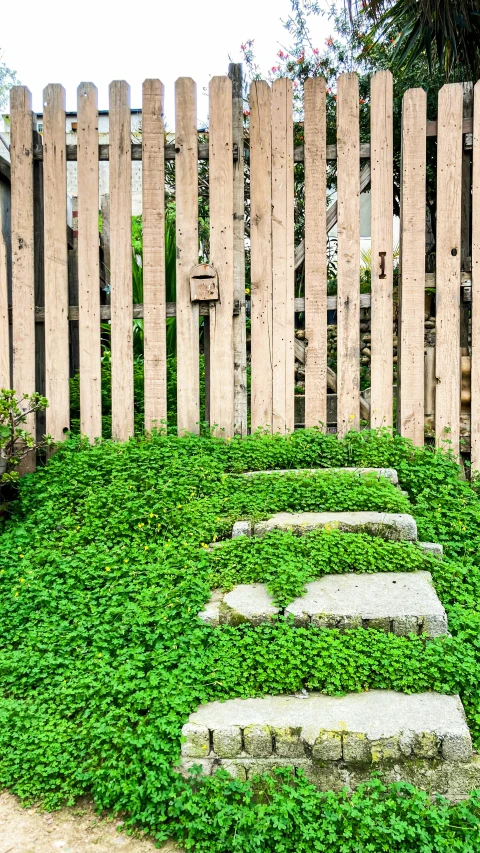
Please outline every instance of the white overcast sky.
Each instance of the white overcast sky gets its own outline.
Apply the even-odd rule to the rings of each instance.
[[[9,5],[8,15],[3,14],[0,30],[0,49],[5,63],[16,71],[21,82],[29,87],[33,96],[33,110],[42,112],[42,89],[48,83],[63,83],[67,93],[67,109],[76,110],[76,86],[83,81],[93,81],[98,88],[100,109],[108,108],[108,83],[114,79],[125,79],[131,85],[131,107],[141,107],[141,83],[147,77],[159,77],[165,85],[165,113],[168,126],[174,128],[174,82],[178,76],[191,76],[197,83],[199,121],[208,115],[208,102],[202,91],[212,76],[226,73],[229,59],[241,61],[240,44],[250,38],[255,39],[255,51],[261,68],[267,70],[275,61],[277,52],[289,39],[279,19],[286,19],[290,10],[290,0],[151,0],[84,0],[80,3],[68,3],[63,0],[18,0]],[[328,19],[313,18],[312,33],[315,42],[321,49],[331,29]]]

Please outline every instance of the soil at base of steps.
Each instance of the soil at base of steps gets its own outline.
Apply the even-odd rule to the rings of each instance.
[[[27,809],[22,808],[18,798],[4,791],[0,796],[0,853],[117,853],[158,853],[159,849],[153,841],[127,835],[117,830],[123,822],[117,817],[107,817],[96,815],[91,801],[83,800],[70,808],[65,808],[49,813],[34,807]],[[160,853],[182,853],[173,843],[168,843],[160,849]]]

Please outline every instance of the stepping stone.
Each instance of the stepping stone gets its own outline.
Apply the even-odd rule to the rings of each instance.
[[[200,765],[208,775],[223,766],[234,776],[245,779],[281,766],[301,768],[320,790],[339,790],[345,786],[352,789],[368,778],[374,768],[389,782],[404,779],[431,793],[442,793],[457,799],[468,796],[468,791],[480,785],[480,760],[474,753],[460,698],[433,693],[409,695],[390,691],[374,690],[335,698],[318,693],[274,696],[213,702],[200,706],[189,718],[183,729],[181,772],[187,773],[193,765]]]
[[[272,530],[278,529],[290,531],[298,535],[322,528],[336,529],[345,532],[364,532],[391,540],[400,540],[417,541],[417,530],[416,523],[411,515],[400,513],[365,512],[301,512],[297,513],[279,512],[269,519],[255,524],[253,530],[254,535],[261,536]]]
[[[326,575],[319,580],[307,584],[305,594],[292,602],[283,611],[274,606],[265,584],[237,585],[232,591],[226,593],[216,590],[206,607],[198,617],[214,627],[221,624],[236,625],[246,622],[255,625],[271,621],[280,614],[293,617],[296,627],[311,625],[317,628],[336,628],[343,630],[360,627],[394,633],[398,636],[423,633],[430,638],[446,634],[448,630],[446,613],[434,589],[430,572],[421,571],[406,573],[344,574]]]
[[[398,486],[398,475],[396,470],[391,468],[367,468],[346,467],[342,468],[316,468],[294,469],[273,469],[258,471],[252,471],[244,472],[242,476],[247,477],[254,477],[264,475],[306,475],[335,473],[333,474],[350,473],[359,476],[376,475],[377,479],[384,478],[388,480],[394,485]]]

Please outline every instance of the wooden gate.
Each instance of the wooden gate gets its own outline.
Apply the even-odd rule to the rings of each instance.
[[[249,89],[249,129],[244,128],[241,67],[231,66],[230,75],[211,79],[208,139],[198,138],[195,82],[181,77],[175,85],[175,141],[166,139],[163,121],[163,86],[159,80],[144,81],[141,142],[131,138],[129,85],[119,80],[109,86],[109,145],[99,145],[97,91],[91,82],[78,87],[77,145],[66,145],[64,89],[50,84],[44,91],[43,135],[34,130],[30,91],[21,85],[11,91],[10,164],[0,160],[0,174],[11,179],[11,235],[3,221],[0,245],[0,385],[25,393],[38,389],[40,363],[47,400],[46,431],[60,441],[70,428],[70,340],[73,322],[79,324],[80,430],[92,440],[101,434],[101,322],[110,322],[112,435],[115,440],[128,440],[134,429],[132,318],[144,318],[144,426],[149,431],[167,419],[166,317],[177,317],[177,431],[198,432],[200,419],[199,322],[205,317],[205,355],[207,359],[207,413],[214,432],[229,437],[262,427],[282,434],[295,429],[295,320],[304,315],[305,426],[326,425],[330,382],[327,361],[327,310],[336,309],[337,335],[336,397],[338,434],[359,428],[367,410],[372,427],[392,426],[396,399],[396,427],[417,445],[423,444],[425,430],[424,301],[426,284],[434,284],[436,297],[435,390],[434,432],[438,444],[447,439],[459,453],[461,418],[461,322],[470,323],[471,403],[469,432],[473,467],[480,469],[480,82],[475,87],[473,115],[464,119],[462,84],[445,85],[439,93],[437,122],[427,122],[425,91],[408,90],[402,102],[400,268],[398,291],[398,383],[394,383],[393,350],[395,290],[393,255],[393,84],[389,71],[376,73],[370,81],[371,142],[359,142],[359,82],[355,73],[340,75],[337,87],[337,144],[326,145],[326,82],[319,77],[306,80],[304,95],[304,144],[295,148],[292,83],[287,79],[254,82]],[[132,304],[131,171],[135,160],[142,160],[143,202],[143,304]],[[436,275],[425,273],[426,142],[429,135],[437,138]],[[100,305],[99,262],[99,162],[109,161],[110,225],[110,301]],[[176,302],[165,302],[165,164],[175,160]],[[69,256],[66,179],[68,161],[77,161],[78,199],[78,305],[69,304]],[[371,186],[371,294],[360,294],[360,192]],[[371,311],[371,390],[369,408],[360,395],[360,310],[367,305]],[[198,161],[209,160],[209,258],[199,258]],[[295,246],[294,168],[304,163],[305,232]],[[327,296],[326,234],[337,221],[337,295]],[[218,299],[204,287],[193,292],[192,269],[208,259],[218,286]],[[336,161],[336,200],[327,206],[327,164]],[[304,258],[304,295],[295,295],[295,269]],[[251,296],[245,293],[245,250],[250,258]],[[471,140],[467,171],[463,147],[467,137]],[[250,229],[245,233],[245,185]],[[37,300],[39,274],[43,285],[43,302]],[[251,394],[247,397],[247,373],[251,368]]]

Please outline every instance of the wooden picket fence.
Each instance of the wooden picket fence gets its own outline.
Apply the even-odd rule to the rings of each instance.
[[[40,311],[45,323],[45,392],[49,402],[45,429],[58,441],[69,429],[69,324],[78,319],[79,337],[81,431],[92,440],[101,434],[101,319],[111,319],[113,439],[128,440],[134,430],[132,316],[144,318],[145,426],[148,431],[166,419],[166,316],[176,315],[178,375],[177,430],[199,431],[199,315],[209,316],[209,418],[219,434],[247,433],[244,195],[244,141],[242,85],[237,66],[230,77],[214,77],[210,84],[208,146],[198,144],[195,82],[181,77],[175,85],[176,118],[174,146],[164,144],[163,87],[159,80],[144,81],[141,144],[131,142],[129,88],[122,80],[110,84],[109,145],[98,147],[97,89],[89,82],[78,86],[78,145],[66,147],[64,88],[54,84],[45,88],[43,140],[33,134],[31,94],[23,85],[12,88],[11,101],[11,304],[10,308],[4,246],[0,246],[0,385],[31,393],[35,388],[35,325]],[[295,312],[305,311],[305,427],[327,423],[327,306],[327,237],[326,160],[337,161],[338,282],[337,307],[337,433],[360,428],[360,217],[361,159],[370,164],[372,261],[371,310],[371,426],[393,424],[393,86],[390,72],[378,72],[371,79],[371,143],[359,142],[359,87],[356,73],[342,74],[337,81],[337,146],[326,145],[326,82],[319,77],[305,81],[304,146],[294,149],[292,83],[287,79],[252,83],[250,90],[251,397],[249,426],[284,433],[294,429]],[[397,429],[420,446],[424,441],[424,333],[426,136],[437,135],[436,362],[435,434],[438,444],[447,438],[458,453],[460,444],[460,350],[462,191],[462,138],[473,131],[473,177],[467,193],[471,200],[471,449],[473,466],[480,469],[480,82],[475,86],[473,119],[464,119],[462,84],[445,85],[439,93],[437,122],[427,122],[425,91],[409,89],[403,99],[401,181],[401,270],[399,292]],[[220,299],[204,303],[191,300],[191,270],[198,262],[198,159],[209,159],[210,261],[218,276]],[[143,160],[143,306],[132,305],[131,250],[131,159]],[[166,305],[164,259],[165,157],[175,158],[177,268],[175,305]],[[111,304],[101,308],[99,282],[98,163],[109,159]],[[78,161],[78,309],[68,305],[66,160]],[[294,162],[305,164],[305,298],[294,299]],[[44,309],[35,305],[34,164],[43,160]]]

